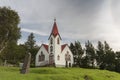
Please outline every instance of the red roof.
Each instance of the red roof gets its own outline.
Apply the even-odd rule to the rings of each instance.
[[[59,34],[56,22],[54,22],[53,28],[51,33],[51,35],[52,33],[55,38],[58,34],[59,36]]]
[[[65,45],[61,45],[61,51],[65,50],[64,49],[67,45],[68,44],[63,44]]]
[[[44,47],[47,51],[48,53],[48,45],[44,44],[43,45]]]
[[[53,26],[52,31],[48,39],[49,39],[52,34],[55,38],[58,34],[60,37],[59,33],[56,21],[56,20],[55,18]],[[61,40],[61,37],[60,38]]]

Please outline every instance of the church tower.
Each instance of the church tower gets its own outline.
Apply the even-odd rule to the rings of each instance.
[[[56,21],[56,19],[54,19],[54,22],[52,30],[48,40],[49,40],[49,64],[53,65],[51,64],[55,65],[56,62],[57,64],[57,59],[59,56],[61,52],[61,39],[58,29]]]

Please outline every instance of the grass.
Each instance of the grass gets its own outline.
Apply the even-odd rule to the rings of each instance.
[[[120,74],[115,72],[111,72],[106,70],[88,69],[78,68],[50,68],[52,67],[48,68],[50,67],[36,68],[32,68],[30,69],[30,73],[26,74],[20,74],[19,69],[20,68],[14,67],[0,67],[0,80],[120,80]]]

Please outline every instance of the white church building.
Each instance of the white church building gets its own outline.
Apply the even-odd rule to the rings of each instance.
[[[62,44],[61,40],[62,42],[62,40],[60,35],[58,29],[56,22],[56,20],[54,20],[54,22],[52,30],[48,39],[48,45],[46,44],[42,44],[37,54],[36,53],[35,65],[36,67],[43,66],[48,66],[63,67],[72,67],[73,63],[73,55],[70,49],[69,48],[68,44]]]

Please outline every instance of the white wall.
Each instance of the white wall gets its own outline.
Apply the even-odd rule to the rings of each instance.
[[[36,66],[41,66],[45,65],[49,63],[49,54],[46,50],[43,45],[42,45],[39,50],[36,56],[35,65]],[[43,61],[39,62],[39,56],[41,53],[42,50],[43,52],[43,53],[45,56],[45,61]]]

